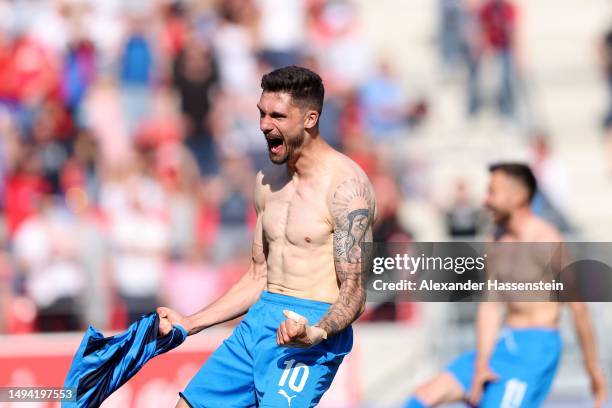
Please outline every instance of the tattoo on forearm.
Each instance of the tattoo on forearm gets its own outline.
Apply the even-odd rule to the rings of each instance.
[[[365,290],[361,271],[362,253],[361,243],[372,240],[371,227],[372,220],[374,213],[374,200],[369,184],[361,180],[351,179],[340,184],[334,193],[331,205],[334,219],[334,258],[337,277],[340,284],[340,290],[338,300],[332,305],[327,313],[317,325],[327,331],[328,335],[332,335],[342,330],[354,321],[360,313],[365,303]]]

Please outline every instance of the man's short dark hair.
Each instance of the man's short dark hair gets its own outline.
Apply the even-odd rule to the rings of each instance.
[[[319,75],[308,69],[296,66],[289,66],[277,69],[263,76],[261,83],[261,87],[264,92],[285,92],[291,95],[292,99],[296,102],[304,103],[321,114],[324,96],[324,88],[322,80]]]
[[[489,168],[490,174],[496,171],[500,171],[508,176],[518,181],[527,189],[528,195],[528,201],[531,202],[537,190],[537,184],[536,179],[532,171],[528,165],[521,163],[505,162],[503,163],[497,163],[490,166]]]

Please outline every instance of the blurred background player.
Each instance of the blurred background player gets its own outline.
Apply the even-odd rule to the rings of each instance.
[[[474,406],[489,407],[536,407],[542,405],[548,394],[558,366],[561,352],[561,339],[558,329],[562,302],[505,302],[506,315],[503,323],[501,302],[480,302],[476,322],[477,341],[476,350],[462,355],[449,365],[445,371],[417,389],[407,404],[406,408],[418,408],[434,406],[444,403],[465,400]],[[536,192],[536,179],[528,166],[516,163],[503,163],[490,166],[490,180],[486,203],[496,227],[492,238],[496,242],[562,242],[562,237],[555,227],[535,216],[530,209],[530,203]],[[591,380],[591,387],[595,400],[595,407],[602,407],[606,397],[605,379],[597,358],[596,344],[587,305],[580,302],[569,303],[582,349],[585,367]],[[514,262],[513,267],[521,268]]]

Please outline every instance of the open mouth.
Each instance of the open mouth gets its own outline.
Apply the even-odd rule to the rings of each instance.
[[[284,145],[283,139],[278,137],[266,137],[267,142],[269,151],[273,153],[273,154],[277,154],[281,152],[283,148],[283,143]]]

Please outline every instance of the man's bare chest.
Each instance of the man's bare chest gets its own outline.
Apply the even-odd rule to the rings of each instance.
[[[296,187],[289,185],[277,191],[270,191],[266,199],[263,216],[263,230],[267,241],[271,243],[287,243],[300,246],[315,245],[322,245],[331,241],[332,227],[324,191],[310,187]]]

